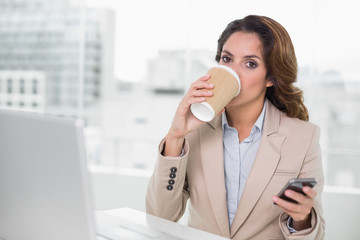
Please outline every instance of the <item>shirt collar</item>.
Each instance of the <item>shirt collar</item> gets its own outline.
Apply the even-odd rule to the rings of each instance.
[[[266,109],[266,101],[268,100],[265,100],[264,103],[261,114],[259,116],[254,125],[255,127],[259,129],[260,133],[261,131],[262,133],[264,120]],[[222,114],[222,126],[223,132],[225,127],[229,127],[227,119],[226,114],[224,111]]]

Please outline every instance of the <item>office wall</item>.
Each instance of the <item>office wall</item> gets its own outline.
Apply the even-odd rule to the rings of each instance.
[[[101,210],[125,207],[133,208],[141,211],[145,211],[145,195],[148,182],[151,175],[150,171],[119,170],[103,169],[97,169],[91,169],[91,178],[93,186],[93,191],[95,202],[95,209]],[[323,196],[324,215],[326,220],[326,240],[337,240],[341,239],[352,240],[359,239],[360,234],[360,230],[359,226],[360,222],[359,206],[360,200],[360,191],[346,191],[335,188],[326,187]],[[181,219],[181,223],[186,223],[186,216]]]

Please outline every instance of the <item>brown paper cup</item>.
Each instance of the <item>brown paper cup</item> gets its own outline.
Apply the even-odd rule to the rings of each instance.
[[[232,99],[239,94],[241,86],[239,77],[234,70],[226,66],[219,65],[210,69],[207,73],[211,76],[208,82],[214,84],[213,92],[213,96],[206,98],[206,102],[192,104],[190,108],[194,116],[200,120],[207,122],[212,120]]]

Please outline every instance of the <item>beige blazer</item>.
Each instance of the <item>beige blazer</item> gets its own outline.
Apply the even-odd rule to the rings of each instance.
[[[221,117],[218,117],[211,122],[203,124],[199,129],[191,133],[186,137],[185,146],[185,155],[181,157],[163,157],[161,153],[165,142],[160,142],[158,158],[153,174],[150,180],[146,197],[146,210],[150,214],[174,221],[178,221],[185,211],[188,199],[190,199],[188,207],[189,213],[188,224],[192,227],[233,239],[317,239],[324,239],[324,221],[321,200],[321,194],[324,184],[324,180],[319,141],[319,128],[311,123],[288,117],[267,101],[265,118],[262,138],[257,155],[247,180],[246,185],[231,227],[228,221],[223,154],[222,130]],[[304,178],[308,177],[317,177],[318,183],[315,188],[318,193],[311,216],[312,228],[291,234],[286,226],[288,215],[282,212],[280,208],[273,204],[272,196],[277,194],[290,178]],[[173,189],[168,190],[171,168],[176,168]]]

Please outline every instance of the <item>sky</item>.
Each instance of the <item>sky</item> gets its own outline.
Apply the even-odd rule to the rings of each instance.
[[[360,35],[356,29],[356,23],[360,22],[360,16],[357,12],[358,8],[356,1],[346,0],[298,0],[277,0],[269,1],[265,0],[253,1],[225,0],[185,0],[181,1],[165,0],[134,0],[130,1],[114,0],[84,0],[87,7],[111,8],[116,14],[115,35],[115,78],[131,81],[140,81],[145,78],[147,59],[156,57],[158,50],[201,49],[215,51],[218,37],[229,22],[235,19],[242,18],[249,14],[266,15],[281,23],[288,31],[293,41],[298,60],[299,66],[315,66],[319,71],[336,70],[348,78],[360,79],[360,60]]]

